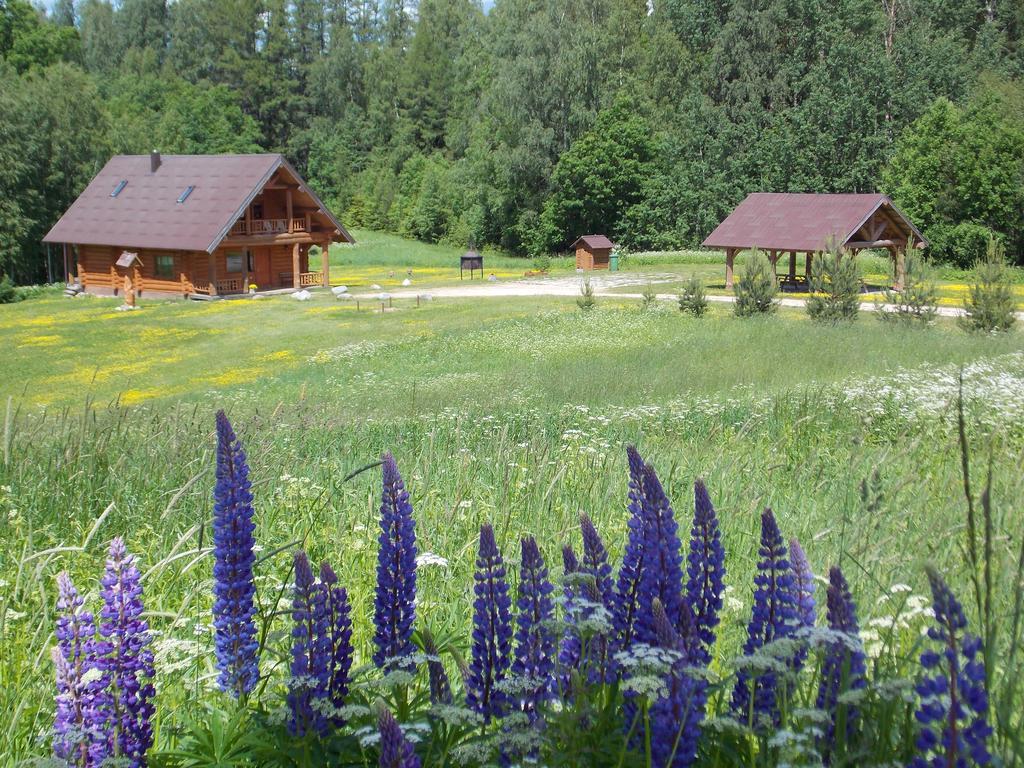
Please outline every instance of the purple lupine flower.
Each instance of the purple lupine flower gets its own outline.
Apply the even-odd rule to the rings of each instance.
[[[237,698],[252,691],[259,680],[257,631],[255,624],[254,548],[255,544],[251,487],[245,452],[223,411],[218,411],[216,418],[218,440],[214,496],[213,531],[214,549],[213,586],[214,598],[213,611],[216,659],[219,671],[218,686]]]
[[[791,537],[789,551],[795,591],[797,598],[797,616],[799,627],[814,627],[816,620],[815,581],[813,572],[807,557],[797,539]]]
[[[350,606],[346,588],[337,585],[337,577],[330,565],[325,562],[321,564],[320,579],[324,592],[329,654],[327,696],[333,712],[330,718],[332,725],[341,726],[344,722],[338,711],[344,704],[349,691],[350,679],[350,671],[353,660],[352,627]]]
[[[825,648],[816,707],[829,715],[829,724],[822,753],[827,763],[834,748],[837,722],[841,716],[839,698],[844,691],[864,689],[866,682],[866,658],[860,642],[856,606],[847,583],[839,567],[834,565],[829,572],[829,585],[827,589],[827,619],[830,630],[845,635],[845,640],[839,639],[829,642]],[[847,737],[851,734],[859,715],[857,708],[851,704],[844,707]]]
[[[679,630],[672,624],[659,599],[655,599],[652,608],[656,646],[677,652],[680,656],[672,665],[666,679],[667,694],[654,702],[650,709],[650,716],[652,765],[658,768],[686,768],[694,763],[706,706],[706,681],[704,677],[690,672],[691,667],[702,667],[698,629],[691,608],[685,599],[681,602]]]
[[[97,718],[96,708],[102,695],[87,678],[87,673],[96,668],[95,620],[92,613],[83,609],[84,603],[67,573],[63,572],[57,576],[58,589],[56,635],[57,645],[53,650],[57,688],[53,746],[55,757],[75,766],[88,766],[96,764],[90,753],[90,746],[95,743],[105,748],[104,735],[95,733],[93,726]]]
[[[608,561],[608,553],[601,537],[588,515],[582,513],[580,520],[583,542],[584,555],[581,564],[581,571],[593,577],[600,601],[611,612],[614,601],[614,587],[612,577],[612,569]]]
[[[765,646],[777,640],[791,637],[797,625],[797,601],[793,576],[784,542],[772,511],[766,508],[761,517],[761,536],[753,605],[752,615],[748,628],[748,636],[744,646],[744,656],[750,657]],[[774,671],[765,671],[753,675],[747,667],[739,670],[732,700],[733,711],[741,721],[757,725],[763,718],[773,723],[777,719],[778,709],[776,698],[777,676]]]
[[[415,651],[412,635],[415,620],[416,570],[416,540],[412,506],[392,455],[386,452],[383,457],[383,486],[380,513],[380,528],[374,620],[375,624],[374,642],[377,648],[373,656],[374,663],[387,671],[408,667],[411,662],[409,658]]]
[[[582,646],[579,634],[575,627],[579,617],[581,599],[578,595],[578,577],[580,566],[577,556],[571,546],[563,544],[563,608],[565,619],[565,630],[559,646],[558,657],[558,686],[563,693],[568,694],[570,688],[572,671],[579,669],[582,659]]]
[[[656,642],[653,615],[653,601],[659,599],[670,622],[677,626],[681,620],[683,599],[683,579],[681,545],[677,532],[677,526],[672,508],[653,468],[645,465],[642,481],[645,521],[643,543],[643,563],[634,629],[636,640],[652,645]]]
[[[378,721],[378,727],[380,735],[380,754],[378,764],[379,768],[420,768],[421,764],[413,749],[412,745],[405,737],[399,724],[389,710],[381,710]]]
[[[939,650],[927,649],[921,654],[920,660],[925,672],[915,688],[921,699],[915,715],[921,727],[916,744],[918,753],[910,763],[911,768],[940,768],[952,766],[986,765],[992,760],[987,748],[987,738],[993,732],[986,719],[988,705],[985,672],[980,638],[966,631],[967,621],[961,605],[947,584],[934,568],[928,566],[927,573],[932,593],[935,624],[928,629],[928,638],[939,646]]]
[[[101,595],[104,603],[99,630],[101,639],[97,643],[97,666],[102,672],[102,683],[106,688],[103,705],[104,712],[96,718],[103,721],[109,736],[105,754],[123,760],[131,768],[143,768],[146,764],[146,753],[152,743],[151,719],[154,709],[152,702],[154,687],[150,681],[154,676],[153,655],[150,646],[152,639],[147,622],[141,618],[143,611],[141,578],[133,555],[129,554],[122,539],[118,537],[111,542],[104,574],[101,580]]]
[[[707,665],[711,658],[711,649],[715,641],[715,630],[719,622],[719,613],[723,604],[724,578],[726,573],[725,556],[718,519],[704,482],[698,478],[694,487],[695,507],[687,565],[687,598],[693,612],[699,639],[698,650],[700,662]]]
[[[467,706],[481,715],[487,723],[494,717],[499,717],[505,713],[507,696],[496,687],[506,676],[509,671],[512,634],[509,591],[506,579],[506,569],[496,543],[492,526],[484,523],[480,528],[479,548],[474,577],[474,608],[471,661],[466,687]]]
[[[529,682],[529,687],[519,695],[519,710],[527,714],[531,723],[536,720],[538,707],[552,696],[554,661],[556,640],[552,627],[554,604],[551,596],[554,588],[548,577],[548,571],[534,538],[528,536],[521,540],[521,563],[517,605],[516,648],[511,670],[513,676]]]
[[[645,464],[634,446],[628,446],[627,451],[629,473],[627,510],[630,516],[627,523],[628,536],[616,583],[613,612],[613,622],[619,647],[628,649],[633,639],[641,577],[643,569],[643,541],[645,521],[643,499],[642,480]]]
[[[432,704],[451,704],[453,700],[449,678],[439,657],[440,652],[433,634],[428,630],[424,630],[421,634],[424,653],[428,656],[427,663],[430,692],[430,700]]]
[[[315,580],[306,553],[298,550],[294,557],[295,580],[292,613],[293,621],[290,678],[287,701],[290,712],[287,729],[293,735],[302,737],[309,733],[325,735],[329,727],[324,712],[330,684],[331,651],[328,624],[327,598],[325,586]]]
[[[585,585],[584,594],[590,605],[587,618],[594,619],[598,610],[597,606],[602,606],[611,620],[615,599],[612,569],[608,562],[608,555],[604,543],[588,515],[581,514],[581,527],[584,546],[584,556],[580,567],[582,572],[592,579]],[[588,676],[591,683],[611,683],[616,677],[614,655],[616,648],[613,624],[605,630],[597,632],[588,642],[587,657]]]

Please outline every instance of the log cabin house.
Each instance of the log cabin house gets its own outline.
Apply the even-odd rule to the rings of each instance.
[[[67,278],[92,294],[119,295],[129,283],[138,295],[171,295],[204,299],[244,292],[254,283],[259,290],[329,286],[329,247],[332,242],[354,242],[353,238],[286,160],[279,154],[241,155],[161,155],[157,151],[147,155],[114,155],[44,238],[44,242],[62,244]],[[311,268],[309,260],[312,245],[320,247],[320,263]],[[126,251],[136,255],[127,268],[118,266],[118,260]]]
[[[726,289],[733,289],[735,256],[742,250],[756,248],[767,253],[777,275],[777,262],[782,254],[789,254],[788,273],[782,278],[783,286],[792,285],[806,291],[812,274],[813,255],[828,250],[830,246],[839,247],[853,256],[863,249],[887,250],[893,262],[894,288],[902,290],[904,279],[903,256],[908,248],[924,248],[928,243],[917,227],[883,194],[750,193],[736,208],[703,242],[702,246],[724,249],[726,256]],[[797,253],[805,254],[804,276],[797,278]]]

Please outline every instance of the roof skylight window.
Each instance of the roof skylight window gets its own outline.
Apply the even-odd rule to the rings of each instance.
[[[177,203],[181,204],[185,202],[194,189],[194,185],[189,185],[181,194],[177,199]]]
[[[116,186],[113,190],[110,195],[112,198],[116,198],[120,193],[124,189],[128,182],[127,180],[121,180]]]

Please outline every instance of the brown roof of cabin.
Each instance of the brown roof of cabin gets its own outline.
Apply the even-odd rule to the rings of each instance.
[[[881,208],[906,237],[913,235],[922,242],[926,242],[917,228],[895,207],[887,196],[879,193],[856,194],[751,193],[704,241],[703,246],[722,248],[757,248],[774,250],[821,251],[831,242],[842,245],[855,238],[857,233],[873,214]]]
[[[614,248],[614,243],[605,236],[601,235],[590,234],[580,236],[569,248],[574,249],[582,242],[587,248],[592,250],[597,249],[609,249]]]
[[[44,242],[116,246],[132,248],[157,248],[213,252],[265,184],[283,167],[348,242],[353,239],[280,154],[254,154],[250,155],[161,155],[158,170],[151,172],[151,155],[118,155],[111,158],[44,238]],[[189,187],[194,188],[182,203],[177,201]],[[112,194],[122,181],[127,182],[116,195]]]

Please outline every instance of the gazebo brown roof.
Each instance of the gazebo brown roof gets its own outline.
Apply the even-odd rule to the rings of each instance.
[[[898,253],[909,247],[922,247],[928,243],[919,230],[892,202],[886,195],[878,193],[863,194],[752,193],[703,241],[704,246],[725,249],[727,261],[727,288],[732,286],[732,262],[737,251],[756,248],[769,252],[773,265],[781,252],[790,252],[790,278],[794,277],[796,252],[808,253],[807,270],[809,274],[811,254],[823,251],[833,245],[854,252],[869,248],[887,249],[899,265]],[[897,286],[901,283],[897,265]]]

